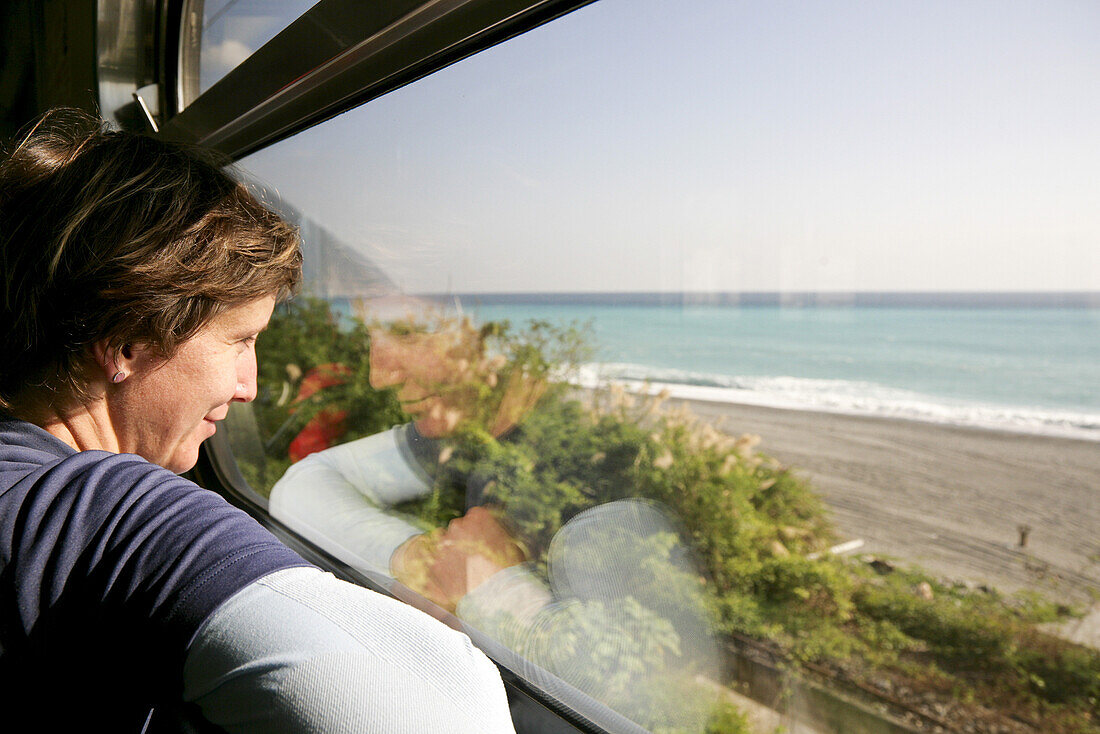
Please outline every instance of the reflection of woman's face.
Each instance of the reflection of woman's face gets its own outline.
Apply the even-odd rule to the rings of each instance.
[[[226,309],[182,345],[169,360],[160,359],[151,349],[141,346],[131,347],[133,372],[107,395],[107,404],[112,426],[121,452],[134,453],[178,473],[192,468],[197,460],[199,443],[216,433],[215,422],[226,418],[231,401],[248,402],[255,398],[257,371],[255,341],[270,319],[276,301],[271,296]]]
[[[455,353],[472,351],[468,346],[461,344],[458,333],[447,331],[398,335],[388,334],[379,328],[371,331],[370,367],[370,385],[376,389],[395,387],[404,411],[416,420],[418,429],[428,437],[440,437],[451,432],[463,408],[453,388],[472,382],[468,367],[471,360]],[[450,400],[444,399],[443,394],[449,394]]]
[[[481,385],[497,388],[498,371],[506,364],[504,356],[486,357],[482,334],[466,322],[432,332],[395,335],[380,329],[371,329],[370,383],[376,390],[396,386],[398,399],[404,411],[414,418],[418,430],[426,437],[437,438],[450,435],[460,422],[477,414]],[[496,415],[485,427],[493,436],[499,436],[516,424],[530,410],[546,388],[545,380],[532,379],[517,370],[496,394],[496,403],[488,415]]]

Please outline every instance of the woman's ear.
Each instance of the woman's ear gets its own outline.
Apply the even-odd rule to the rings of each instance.
[[[133,348],[129,345],[112,346],[109,341],[104,339],[92,344],[92,355],[98,367],[97,373],[102,374],[107,382],[114,384],[120,383],[133,373],[134,363]]]

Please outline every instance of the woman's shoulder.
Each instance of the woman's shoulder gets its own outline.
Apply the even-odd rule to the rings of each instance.
[[[193,483],[134,454],[119,454],[102,450],[77,451],[37,426],[10,418],[0,420],[0,494],[33,495],[47,502],[68,495],[95,495],[100,508],[110,495],[121,499],[129,495],[169,490],[179,492],[204,491]],[[9,501],[15,500],[15,496],[8,496]]]
[[[224,498],[136,455],[96,451],[61,450],[27,431],[31,438],[20,443],[11,440],[10,430],[0,441],[0,555],[7,555],[17,589],[0,588],[0,594],[15,593],[31,611],[30,620],[38,616],[40,605],[57,596],[46,589],[79,589],[84,604],[103,605],[114,599],[126,599],[125,605],[140,607],[139,618],[156,619],[189,635],[209,612],[233,592],[271,571],[306,563],[246,513],[232,506]]]
[[[154,484],[167,482],[179,487],[201,489],[192,482],[136,454],[114,452],[103,450],[90,450],[78,451],[37,425],[0,413],[0,478],[5,475],[48,474],[59,477],[79,478],[84,483],[121,489],[127,486],[127,479],[137,482],[145,480]]]

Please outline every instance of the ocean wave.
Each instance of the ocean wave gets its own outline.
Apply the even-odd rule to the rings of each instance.
[[[776,376],[729,376],[624,363],[601,363],[582,365],[570,381],[579,386],[590,388],[616,383],[631,391],[656,394],[664,390],[673,398],[902,419],[1100,441],[1100,414],[1033,407],[999,405],[939,398],[870,382]]]

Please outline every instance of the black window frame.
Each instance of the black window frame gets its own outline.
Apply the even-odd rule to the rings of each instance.
[[[389,0],[384,3],[363,3],[359,0],[321,0],[194,100],[181,100],[181,79],[195,73],[187,67],[195,49],[181,53],[182,16],[172,29],[164,31],[161,54],[179,62],[161,64],[162,136],[213,148],[235,160],[529,30],[594,1],[585,0]],[[182,15],[184,5],[177,0],[166,0]]]

